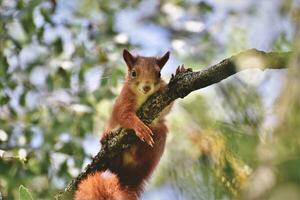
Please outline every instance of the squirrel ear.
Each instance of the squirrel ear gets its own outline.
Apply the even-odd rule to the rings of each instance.
[[[157,58],[157,64],[159,65],[160,69],[162,69],[164,65],[165,65],[169,58],[170,52],[169,51],[167,52],[161,57]]]
[[[136,57],[131,54],[127,49],[124,49],[123,52],[123,57],[129,69],[133,69],[132,68],[136,60]]]

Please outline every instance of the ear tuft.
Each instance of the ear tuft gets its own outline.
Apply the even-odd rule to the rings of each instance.
[[[131,54],[127,49],[124,49],[123,52],[123,57],[129,69],[133,69],[132,68],[136,60],[136,57]]]
[[[167,52],[161,57],[157,58],[157,64],[159,65],[160,69],[162,69],[164,65],[165,65],[169,58],[170,54],[169,50],[168,52]]]

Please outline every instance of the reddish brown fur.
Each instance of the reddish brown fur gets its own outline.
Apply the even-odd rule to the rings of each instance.
[[[142,192],[144,182],[149,178],[159,161],[164,149],[167,132],[167,128],[164,122],[164,118],[165,112],[149,126],[145,124],[137,117],[136,112],[145,100],[152,94],[165,88],[166,84],[160,77],[160,71],[169,58],[169,52],[159,58],[149,57],[133,56],[126,50],[124,50],[123,55],[125,61],[128,67],[128,74],[120,95],[117,98],[110,118],[101,140],[102,141],[115,129],[120,127],[134,129],[137,136],[141,139],[131,146],[131,148],[122,153],[118,159],[111,162],[110,170],[118,176],[122,187],[128,187],[138,195]],[[143,86],[150,86],[151,90],[149,92],[143,93]],[[82,186],[79,190],[83,188],[90,187],[97,183],[91,183]],[[132,75],[133,70],[136,74],[136,76]],[[171,109],[165,109],[168,111]]]
[[[160,58],[136,56],[138,57],[133,56],[127,51],[125,49],[123,55],[128,67],[128,73],[123,87],[121,93],[117,98],[111,115],[103,135],[102,142],[112,130],[121,127],[125,128],[134,129],[137,135],[141,140],[145,140],[149,145],[153,145],[152,135],[152,131],[137,117],[136,112],[141,105],[149,96],[155,92],[164,88],[166,84],[160,77],[160,72],[163,66],[169,57],[169,52]],[[147,85],[151,86],[151,90],[146,94],[141,93],[141,85]],[[134,71],[137,75],[136,77],[132,77],[131,74]]]
[[[136,112],[139,108],[142,102],[138,102],[143,94],[137,88],[137,83],[146,82],[153,84],[153,90],[148,94],[146,96],[145,100],[152,94],[158,90],[162,90],[166,87],[166,83],[160,78],[160,72],[163,66],[168,59],[169,53],[160,58],[135,56],[130,55],[124,56],[126,62],[128,67],[128,74],[124,85],[120,94],[117,98],[110,118],[106,129],[102,138],[103,139],[114,129],[120,127],[134,129],[137,135],[141,140],[136,143],[127,151],[126,150],[117,162],[116,160],[115,167],[111,170],[119,176],[122,184],[132,187],[139,193],[142,191],[143,183],[149,178],[157,164],[163,152],[165,144],[167,132],[167,128],[164,122],[164,116],[166,113],[149,126],[146,125],[137,117]],[[137,74],[137,77],[132,77],[130,73],[134,70]],[[153,139],[151,135],[153,132]],[[147,143],[143,142],[144,139]],[[152,147],[148,145],[154,145]]]
[[[119,183],[117,176],[113,174],[108,172],[104,172],[107,174],[103,174],[103,172],[96,172],[97,173],[91,174],[84,180],[79,184],[78,189],[75,194],[75,200],[137,200],[137,196],[135,192],[132,191],[125,187],[122,187]]]
[[[139,196],[143,190],[143,186],[146,180],[148,180],[159,161],[164,149],[166,138],[167,132],[167,128],[163,122],[164,121],[160,121],[160,126],[154,127],[150,127],[154,134],[153,138],[155,142],[153,147],[149,146],[145,142],[139,141],[126,152],[124,152],[122,159],[119,160],[120,165],[113,171],[118,175],[120,179],[121,184],[126,185],[132,188],[137,192]],[[132,157],[135,162],[127,164],[124,155],[127,153]]]

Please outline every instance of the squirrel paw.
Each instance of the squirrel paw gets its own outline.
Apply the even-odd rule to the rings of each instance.
[[[152,137],[153,133],[150,128],[149,128],[145,125],[141,125],[137,127],[136,126],[135,131],[136,135],[143,141],[145,142],[152,147],[153,147],[154,143],[154,141]]]
[[[104,131],[100,140],[100,143],[103,144],[108,138],[110,131]]]
[[[180,65],[177,67],[175,75],[173,73],[171,76],[171,80],[174,79],[175,76],[182,73],[188,72],[192,72],[192,69],[190,68],[184,68],[186,67],[182,64],[183,65]]]
[[[192,72],[192,69],[190,68],[185,68],[185,67],[182,63],[182,65],[177,67],[176,72],[176,74],[175,75],[186,72]]]

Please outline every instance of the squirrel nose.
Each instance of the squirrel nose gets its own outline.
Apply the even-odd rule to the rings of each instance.
[[[149,92],[151,88],[149,85],[145,85],[144,87],[143,85],[143,89],[145,93]]]

